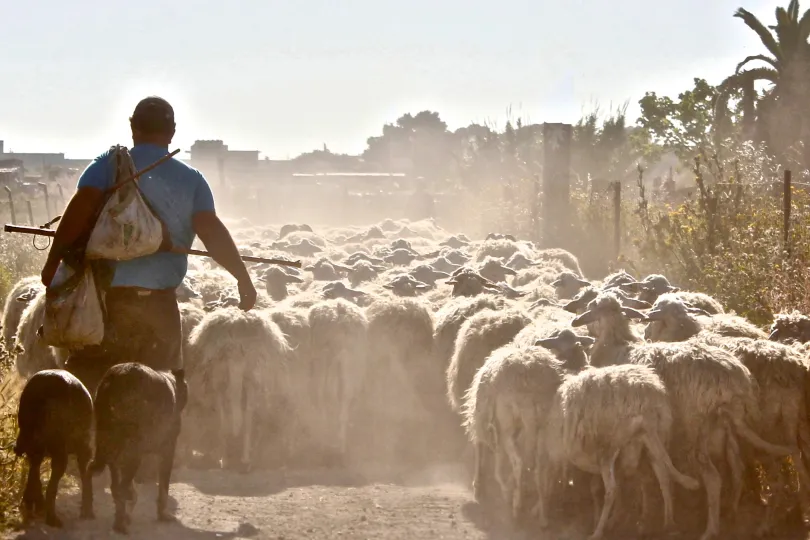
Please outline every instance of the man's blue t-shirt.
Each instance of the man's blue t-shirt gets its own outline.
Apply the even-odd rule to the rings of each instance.
[[[173,158],[140,177],[137,181],[144,196],[167,228],[173,245],[190,249],[195,237],[191,216],[200,211],[214,211],[214,202],[211,190],[203,175],[195,169],[178,160]],[[162,252],[130,260],[114,262],[115,272],[112,287],[131,286],[149,289],[164,289],[175,288],[180,285],[187,272],[187,255]],[[88,187],[107,189],[114,184],[115,162],[109,150],[97,158],[86,168],[79,179],[77,188]],[[168,154],[167,148],[149,144],[140,144],[131,148],[130,153],[137,170],[141,170]]]

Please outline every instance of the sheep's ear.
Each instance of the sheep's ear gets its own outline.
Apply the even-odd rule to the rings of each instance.
[[[560,306],[563,309],[568,312],[573,313],[575,314],[580,306],[580,302],[577,300],[572,300],[567,303]]]
[[[550,285],[554,287],[558,287],[562,286],[563,282],[562,279],[560,279],[558,278],[550,284]]]
[[[663,310],[658,309],[654,309],[647,312],[645,319],[647,322],[658,321],[664,319],[665,315]]]
[[[622,312],[626,317],[630,319],[641,320],[645,320],[647,317],[642,313],[632,308],[628,307],[623,307]]]
[[[668,289],[668,292],[673,293],[675,293],[680,291],[682,290],[678,287],[674,287],[670,286]]]
[[[782,329],[776,328],[769,335],[768,339],[771,341],[778,341]]]
[[[458,282],[457,280],[453,278],[446,281],[444,282],[448,285],[454,285],[458,284]]]
[[[291,275],[288,274],[287,280],[286,278],[287,283],[303,283],[303,279],[297,276]]]
[[[502,266],[502,270],[505,274],[512,275],[517,275],[517,272],[511,268],[504,266]]]
[[[185,379],[185,370],[181,368],[181,369],[171,371],[173,375],[177,381],[184,381]]]
[[[559,337],[551,337],[537,340],[534,345],[538,347],[542,347],[548,349],[552,349],[558,347],[560,341]]]
[[[597,310],[588,310],[574,319],[570,324],[574,327],[578,327],[594,322],[599,319],[599,314]]]
[[[419,290],[426,290],[431,288],[430,286],[424,283],[420,283],[417,285],[415,285],[415,288]]]
[[[383,288],[391,290],[395,288],[394,285],[390,284],[385,284],[381,286],[383,287]]]
[[[316,268],[312,265],[310,265],[305,267],[302,270],[311,272]]]
[[[647,302],[636,299],[630,297],[622,296],[622,304],[627,307],[637,309],[649,309],[653,306]]]
[[[581,336],[577,335],[577,342],[582,346],[588,348],[586,347],[591,347],[596,341],[593,337],[587,336]]]

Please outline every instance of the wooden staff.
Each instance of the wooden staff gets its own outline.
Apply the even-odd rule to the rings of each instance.
[[[4,227],[4,232],[9,233],[16,233],[29,234],[37,236],[54,237],[56,231],[51,229],[22,226],[7,224]],[[302,266],[301,261],[292,261],[281,259],[272,259],[250,256],[240,256],[242,260],[246,262],[270,264],[299,268]],[[188,249],[172,246],[169,251],[173,253],[198,256],[211,257],[209,253],[205,251],[193,249]]]

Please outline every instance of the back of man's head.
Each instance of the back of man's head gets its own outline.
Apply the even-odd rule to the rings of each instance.
[[[169,144],[175,131],[174,109],[165,99],[155,96],[150,96],[141,100],[136,106],[130,120],[133,138],[135,142],[155,142],[163,144]]]

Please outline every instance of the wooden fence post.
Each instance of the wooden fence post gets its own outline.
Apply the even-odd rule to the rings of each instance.
[[[38,185],[42,188],[44,195],[45,201],[45,205],[46,221],[50,220],[51,213],[51,209],[48,189],[47,184],[39,181]]]
[[[14,206],[13,196],[12,191],[9,186],[4,186],[8,196],[10,211],[10,217],[12,225],[17,223],[16,218],[16,214]]]
[[[543,241],[544,247],[561,247],[564,242],[568,240],[570,223],[570,151],[573,128],[572,124],[548,123],[543,123],[544,162],[543,167],[543,213],[544,222]]]
[[[622,200],[621,193],[621,181],[616,181],[613,186],[614,188],[614,197],[613,201],[614,205],[614,252],[615,250],[614,258],[618,260],[621,248],[621,204]]]
[[[785,170],[784,173],[783,196],[783,216],[784,220],[783,227],[783,234],[784,250],[790,257],[791,249],[789,238],[790,228],[792,185],[792,175],[790,170]]]
[[[32,205],[30,200],[27,200],[27,206],[30,226],[35,227],[36,225],[34,219],[34,217]]]
[[[63,188],[62,184],[57,182],[57,185],[62,206],[63,211],[66,206],[66,202],[64,194]]]

